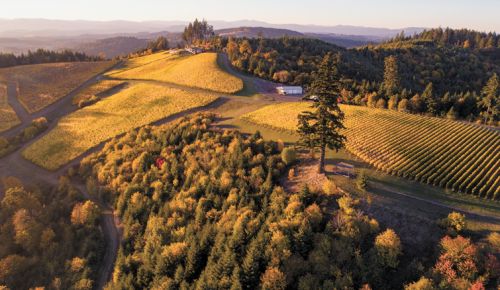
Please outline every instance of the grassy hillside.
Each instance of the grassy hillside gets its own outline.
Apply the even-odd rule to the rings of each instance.
[[[222,70],[217,63],[217,54],[213,53],[206,53],[193,56],[188,56],[184,57],[176,55],[170,55],[163,53],[159,53],[149,56],[136,59],[131,59],[131,63],[127,63],[126,67],[131,68],[109,74],[114,78],[125,79],[151,80],[171,83],[191,87],[210,90],[216,92],[232,94],[242,90],[243,86],[242,80]]]
[[[495,131],[476,126],[444,119],[426,117],[401,113],[394,111],[343,105],[342,110],[346,113],[345,124],[346,128],[345,133],[348,139],[346,146],[348,150],[379,169],[392,174],[443,187],[456,191],[469,193],[491,199],[498,199],[500,195],[500,134]],[[250,121],[292,131],[296,130],[297,120],[296,116],[301,112],[308,109],[309,103],[302,102],[298,103],[286,103],[268,106],[254,112],[247,114],[242,118]]]
[[[208,93],[196,93],[157,85],[145,84],[137,84],[101,101],[94,105],[87,107],[65,117],[59,121],[57,127],[23,151],[23,156],[36,164],[48,169],[54,170],[82,154],[86,151],[106,140],[134,128],[148,124],[194,107],[206,105],[217,99],[215,95]]]
[[[7,89],[6,85],[2,84],[0,84],[0,132],[7,130],[20,123],[20,121],[15,112],[9,104],[7,98]]]
[[[110,67],[114,63],[110,61],[104,62],[89,62],[59,63],[43,64],[19,66],[0,69],[0,80],[12,81],[18,83],[19,94],[18,98],[23,105],[30,113],[38,111],[60,99],[75,89],[84,82],[99,73]]]

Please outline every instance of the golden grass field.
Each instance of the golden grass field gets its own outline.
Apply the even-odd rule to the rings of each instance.
[[[0,69],[0,80],[16,82],[18,86],[19,93],[18,98],[28,112],[33,113],[53,103],[71,92],[84,82],[97,74],[102,72],[115,63],[111,61],[104,61],[102,62],[88,62],[58,63],[26,65]]]
[[[55,170],[88,150],[104,141],[135,128],[160,120],[177,113],[196,107],[207,105],[218,98],[215,94],[211,93],[190,92],[159,85],[147,84],[135,84],[93,105],[77,111],[61,119],[55,128],[22,152],[24,157],[38,165],[51,170]]]
[[[110,90],[125,83],[124,81],[118,80],[102,80],[84,89],[74,96],[73,100],[73,104],[77,104],[81,101],[90,99],[92,97],[100,94]]]
[[[500,132],[470,124],[444,119],[409,114],[388,110],[354,106],[341,105],[341,109],[345,114],[345,123],[346,129],[343,133],[347,136],[346,148],[351,152],[375,167],[391,174],[446,188],[458,192],[472,194],[491,199],[500,199],[500,151],[496,150],[500,147]],[[297,115],[301,112],[309,109],[310,103],[306,102],[294,102],[267,106],[256,111],[246,114],[241,118],[252,122],[295,132],[297,125]]]
[[[2,132],[7,130],[19,124],[21,122],[20,121],[17,115],[10,105],[9,106],[7,95],[7,86],[3,84],[0,84],[0,132]]]
[[[221,69],[217,62],[217,53],[207,53],[191,56],[170,55],[163,52],[144,57],[128,60],[133,63],[125,64],[128,69],[124,69],[112,72],[108,75],[114,78],[124,79],[151,80],[177,84],[189,87],[204,89],[222,93],[231,94],[237,93],[243,89],[243,81]]]

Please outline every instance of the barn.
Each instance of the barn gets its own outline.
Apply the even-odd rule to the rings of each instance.
[[[278,94],[283,95],[302,95],[303,93],[303,88],[299,86],[280,86],[276,88]]]

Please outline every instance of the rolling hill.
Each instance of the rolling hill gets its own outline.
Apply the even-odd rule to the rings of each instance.
[[[235,28],[221,29],[214,32],[221,37],[240,37],[255,38],[259,37],[270,38],[279,38],[284,36],[295,37],[303,37],[304,34],[291,30],[285,29],[281,29],[261,27],[239,27]]]

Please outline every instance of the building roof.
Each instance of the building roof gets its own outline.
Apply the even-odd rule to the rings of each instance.
[[[278,86],[277,89],[302,89],[302,87],[300,86]]]

